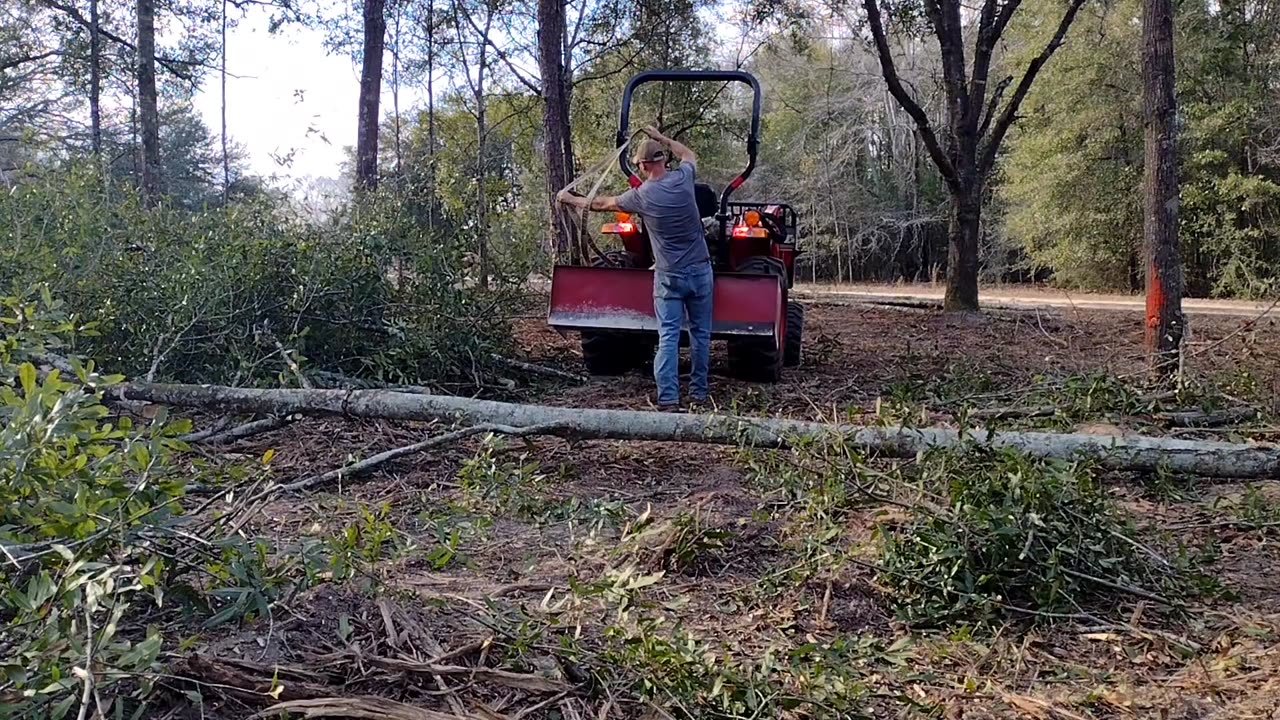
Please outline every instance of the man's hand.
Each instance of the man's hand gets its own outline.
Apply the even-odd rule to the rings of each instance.
[[[666,144],[670,144],[671,140],[664,135],[655,127],[650,125],[643,128],[642,131],[651,138],[659,142]]]
[[[583,196],[573,194],[566,190],[560,190],[555,198],[558,203],[577,208],[587,208],[596,211],[605,211],[620,212],[621,208],[617,204],[617,198],[612,196],[596,196],[591,202],[589,208],[587,198]]]
[[[556,201],[560,204],[578,208],[582,208],[586,206],[586,198],[572,193],[567,189],[563,189],[556,194]]]
[[[663,134],[653,126],[645,126],[642,131],[653,139],[667,146],[676,157],[680,159],[682,163],[692,164],[696,163],[696,154],[689,148],[683,144]]]

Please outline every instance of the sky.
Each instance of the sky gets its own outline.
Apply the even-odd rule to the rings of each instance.
[[[330,54],[324,46],[324,32],[292,25],[272,36],[268,31],[268,13],[254,9],[228,33],[228,136],[246,149],[251,172],[264,176],[279,175],[286,178],[337,177],[345,157],[343,148],[355,143],[360,69],[349,56]],[[216,72],[210,75],[195,100],[196,107],[215,134],[220,126],[221,86]],[[284,165],[279,159],[292,156],[292,162]]]
[[[252,4],[245,17],[228,31],[228,136],[246,150],[250,172],[265,177],[277,176],[286,181],[338,177],[346,156],[344,148],[355,144],[360,67],[347,55],[330,54],[324,45],[324,31],[291,24],[277,34],[268,33],[269,11]],[[220,126],[221,91],[218,73],[212,72],[194,99],[195,106],[216,135]],[[409,87],[401,88],[401,111],[425,101],[425,91]],[[382,113],[385,118],[391,107],[390,67],[384,68]],[[731,32],[722,26],[721,33]]]

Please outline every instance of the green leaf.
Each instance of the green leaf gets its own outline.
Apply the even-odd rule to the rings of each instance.
[[[37,372],[35,367],[29,363],[23,363],[19,368],[19,374],[21,385],[25,395],[29,397],[34,394],[37,386]]]

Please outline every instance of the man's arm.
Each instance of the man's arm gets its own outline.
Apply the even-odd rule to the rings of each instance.
[[[697,156],[690,148],[680,142],[666,136],[652,126],[646,126],[643,130],[649,137],[669,147],[672,153],[683,163],[694,165],[697,163]]]
[[[618,204],[618,198],[613,196],[597,196],[591,200],[590,209],[594,211],[621,212],[622,208]],[[587,207],[587,198],[583,196],[578,196],[563,190],[557,194],[557,199],[560,203],[581,209]]]

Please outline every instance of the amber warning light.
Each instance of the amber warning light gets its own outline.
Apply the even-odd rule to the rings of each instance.
[[[630,214],[624,213],[617,213],[615,216],[616,222],[602,225],[601,232],[605,234],[628,234],[636,231],[635,224],[631,222]]]

